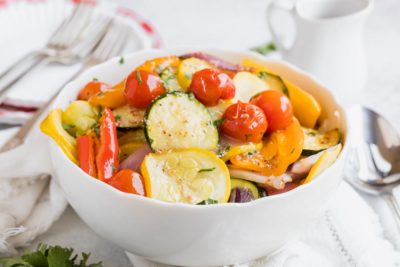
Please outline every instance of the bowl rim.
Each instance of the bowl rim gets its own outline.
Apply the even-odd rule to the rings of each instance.
[[[219,203],[212,205],[200,205],[177,202],[168,202],[156,199],[123,192],[99,180],[94,178],[86,173],[70,160],[56,143],[48,136],[48,144],[56,148],[57,153],[62,153],[61,157],[68,165],[81,173],[83,177],[95,186],[99,186],[117,196],[129,199],[133,201],[142,201],[150,204],[159,205],[163,207],[175,207],[193,209],[217,209],[230,207],[235,208],[245,208],[250,206],[263,205],[267,203],[280,200],[284,198],[289,198],[319,184],[330,177],[324,177],[323,174],[337,166],[339,162],[344,160],[346,152],[348,148],[348,120],[343,108],[331,92],[313,75],[306,72],[284,60],[268,59],[258,53],[250,51],[234,50],[222,49],[181,48],[177,49],[146,49],[127,54],[122,56],[127,61],[133,58],[143,55],[152,54],[157,57],[160,54],[167,54],[174,55],[193,52],[201,52],[213,54],[221,54],[225,53],[234,54],[251,57],[261,61],[266,61],[283,65],[293,70],[298,74],[304,76],[317,84],[320,90],[325,90],[341,112],[341,118],[346,128],[345,139],[342,143],[342,149],[339,156],[333,164],[321,173],[319,179],[314,179],[310,182],[283,193],[257,199],[253,201],[241,203]],[[81,73],[78,77],[66,84],[52,104],[51,108],[57,108],[57,105],[64,96],[64,92],[77,87],[80,80],[89,73],[95,72],[105,67],[119,62],[121,55],[89,68]]]

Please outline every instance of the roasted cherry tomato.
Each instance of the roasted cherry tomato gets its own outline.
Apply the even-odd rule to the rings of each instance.
[[[128,169],[124,169],[115,174],[107,183],[117,189],[124,192],[129,193],[145,196],[146,192],[145,190],[143,177],[138,173]]]
[[[235,95],[235,87],[231,78],[226,74],[218,70],[214,69],[204,69],[194,73],[192,79],[189,89],[195,96],[202,103],[207,106],[213,106],[217,104],[220,98],[225,99],[232,99]]]
[[[223,116],[223,121],[221,125],[221,129],[223,133],[227,136],[243,141],[252,142],[259,142],[262,138],[266,130],[267,130],[268,124],[266,117],[262,109],[254,105],[246,103],[243,103],[239,101],[239,102],[230,106],[225,112]]]
[[[86,100],[86,101],[93,96],[111,87],[109,85],[102,82],[96,81],[90,81],[90,82],[86,84],[84,88],[79,92],[77,99],[80,100]]]
[[[261,108],[264,112],[268,121],[268,128],[267,133],[271,133],[277,130],[282,130],[286,128],[291,124],[293,117],[293,110],[292,105],[290,101],[284,94],[279,91],[275,90],[269,90],[261,93],[257,95],[251,99],[250,103],[256,105]]]
[[[137,108],[142,109],[146,108],[152,101],[156,97],[166,92],[161,79],[155,74],[147,71],[139,70],[135,70],[129,75],[127,79],[124,93],[128,103]]]

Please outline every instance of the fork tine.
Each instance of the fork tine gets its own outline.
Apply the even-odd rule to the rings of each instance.
[[[83,6],[83,4],[80,4],[76,6],[68,18],[65,19],[60,26],[53,34],[50,38],[48,42],[49,45],[56,45],[59,43],[60,39],[65,32],[69,27],[70,24],[74,22],[77,18],[81,16],[80,14],[81,14]]]
[[[94,51],[93,56],[97,61],[101,62],[106,60],[118,54],[122,48],[128,36],[127,34],[127,27],[119,23],[114,22],[108,33],[100,44],[98,48]]]
[[[129,39],[131,31],[130,27],[126,25],[121,26],[123,27],[119,35],[119,39],[118,40],[114,45],[108,56],[108,60],[110,58],[112,58],[120,54],[121,54],[124,49],[128,39]]]
[[[88,4],[80,3],[75,9],[72,15],[70,20],[57,32],[56,36],[52,37],[49,42],[49,45],[52,46],[63,49],[71,45],[76,39],[87,24],[93,12],[93,8],[87,5]]]
[[[85,30],[81,33],[82,41],[77,43],[76,45],[72,47],[71,52],[75,54],[79,55],[79,57],[85,57],[89,55],[89,54],[95,47],[103,37],[111,22],[111,18],[100,16],[92,21]]]

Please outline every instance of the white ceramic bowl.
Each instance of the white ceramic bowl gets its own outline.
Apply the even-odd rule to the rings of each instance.
[[[213,266],[245,262],[268,254],[280,248],[286,243],[300,235],[313,220],[319,216],[340,182],[344,154],[347,149],[346,141],[340,158],[315,180],[286,193],[260,199],[252,202],[240,204],[223,204],[203,206],[167,203],[151,199],[123,193],[106,184],[87,175],[69,160],[53,141],[49,141],[53,164],[60,184],[69,202],[82,219],[98,234],[129,252],[157,262],[186,266]],[[248,52],[227,52],[212,50],[207,52],[238,64],[244,57],[249,57],[273,69],[277,73],[289,79],[315,96],[323,108],[322,117],[330,127],[339,127],[346,137],[347,131],[344,112],[326,89],[307,74],[284,62],[270,61],[256,54]],[[70,102],[75,99],[78,92],[86,83],[94,78],[113,84],[118,82],[129,74],[136,67],[148,59],[169,54],[181,54],[194,51],[185,50],[163,51],[152,50],[140,52],[125,56],[125,63],[120,66],[118,57],[92,68],[66,86],[55,102],[56,107],[66,108]]]

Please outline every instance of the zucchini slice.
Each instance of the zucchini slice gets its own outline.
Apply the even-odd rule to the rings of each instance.
[[[144,120],[145,110],[135,108],[135,107],[128,105],[124,105],[124,106],[114,109],[113,112],[115,118],[116,126],[119,128],[132,128],[143,127],[144,123]]]
[[[267,84],[269,90],[270,89],[279,90],[287,96],[289,97],[289,91],[281,77],[267,72],[265,71],[261,71],[257,73],[257,76],[261,79]]]
[[[340,130],[334,129],[324,133],[321,133],[313,129],[302,127],[304,135],[304,143],[302,153],[302,155],[306,156],[310,156],[335,145],[339,143],[341,138]]]
[[[214,106],[210,107],[207,107],[208,110],[211,116],[213,121],[216,121],[221,119],[226,109],[234,103],[232,100],[219,100],[218,104]]]
[[[218,142],[218,132],[216,126],[214,125],[210,114],[204,105],[203,105],[191,94],[176,91],[165,94],[154,100],[147,110],[145,117],[145,133],[147,141],[150,146],[154,151],[158,152],[181,148],[200,148],[210,150],[216,149]]]

